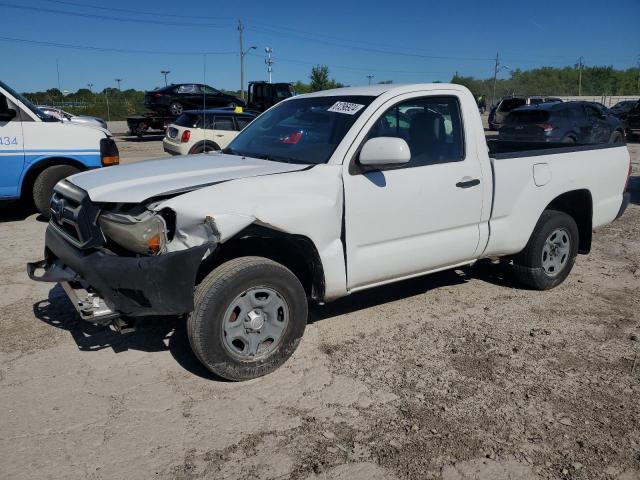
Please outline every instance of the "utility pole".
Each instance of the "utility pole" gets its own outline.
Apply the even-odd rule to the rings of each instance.
[[[245,52],[244,48],[243,37],[244,27],[241,21],[239,19],[238,24],[239,37],[240,47],[240,71],[241,99],[244,100],[245,98],[244,83],[244,60],[249,51],[258,47],[254,46],[250,46]]]
[[[496,91],[497,81],[497,74],[499,70],[500,63],[499,62],[499,54],[497,51],[496,55],[494,71],[494,72],[493,92],[491,105],[495,104]]]
[[[62,92],[60,78],[59,66],[59,62],[57,58],[56,61],[57,79],[58,89],[61,93]]]
[[[370,74],[365,76],[368,78],[368,84],[371,85],[372,81],[372,79],[376,76],[372,74]]]
[[[583,63],[584,59],[581,55],[578,60],[579,74],[578,96],[581,96],[582,88],[582,75]]]
[[[265,64],[267,65],[268,77],[268,83],[272,84],[272,66],[275,62],[271,56],[273,50],[271,47],[267,47],[266,46],[265,51],[267,53],[267,57],[265,60]]]
[[[165,86],[168,86],[167,79],[167,75],[172,72],[168,71],[170,70],[162,70],[161,73],[163,76],[164,74]]]
[[[637,92],[640,93],[640,55],[638,58],[638,71],[637,88]]]
[[[118,85],[118,89],[120,93],[121,91],[121,83],[122,79],[118,78],[116,78],[115,81],[116,81]]]
[[[92,91],[92,87],[95,85],[92,83],[88,83],[87,86],[88,86],[91,93],[93,93]]]

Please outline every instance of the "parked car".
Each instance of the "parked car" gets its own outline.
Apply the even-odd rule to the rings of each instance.
[[[626,100],[618,102],[613,106],[610,109],[611,112],[622,120],[626,119],[626,115],[638,104],[638,100]]]
[[[294,95],[292,84],[288,83],[270,83],[263,81],[253,81],[248,84],[247,108],[262,112],[279,102]]]
[[[640,101],[639,101],[629,110],[624,119],[624,124],[625,130],[629,138],[631,138],[634,136],[640,135]]]
[[[221,152],[137,163],[77,175],[55,186],[54,205],[74,201],[76,215],[97,221],[64,225],[53,219],[46,228],[46,259],[27,265],[30,279],[61,283],[84,321],[131,326],[132,318],[153,315],[179,315],[186,319],[188,338],[197,358],[211,371],[230,380],[244,380],[264,375],[281,366],[297,348],[307,323],[308,299],[324,302],[392,282],[471,264],[482,258],[504,257],[517,279],[531,288],[543,290],[558,286],[567,278],[579,253],[589,253],[593,231],[622,215],[629,201],[630,154],[624,145],[526,149],[511,150],[509,142],[485,143],[481,117],[471,92],[462,86],[446,84],[382,85],[327,90],[286,99],[255,119]],[[80,236],[89,246],[76,247]],[[64,301],[52,296],[51,303]]]
[[[255,118],[255,113],[236,112],[228,109],[211,109],[209,110],[199,110],[185,111],[174,123],[169,125],[163,143],[164,151],[174,155],[183,155],[201,153],[224,149],[235,138],[237,134]]]
[[[47,217],[51,216],[50,200],[54,185],[63,178],[85,170],[118,164],[119,158],[118,147],[106,128],[88,128],[79,124],[70,122],[62,122],[46,114],[27,99],[0,81],[0,162],[2,166],[0,173],[0,200],[20,199],[33,201],[40,212]],[[77,221],[75,214],[69,214]],[[76,205],[71,199],[70,204]],[[62,221],[67,222],[67,216]]]
[[[499,131],[499,138],[502,140],[532,142],[553,142],[587,144],[610,143],[624,143],[624,129],[620,120],[609,112],[605,107],[589,102],[563,102],[561,103],[548,103],[515,109],[510,112]]]
[[[107,123],[102,119],[98,117],[81,115],[76,115],[65,111],[59,108],[43,105],[38,105],[38,108],[46,114],[59,120],[65,122],[69,122],[77,124],[99,127],[108,130]]]
[[[488,119],[488,121],[490,130],[498,130],[503,123],[507,115],[514,109],[530,105],[538,105],[544,103],[551,103],[562,102],[561,99],[554,97],[530,96],[512,96],[501,99],[491,110]]]
[[[145,93],[144,102],[145,107],[155,112],[163,114],[169,114],[177,116],[181,115],[185,109],[228,107],[244,106],[245,102],[238,98],[232,95],[226,94],[210,86],[202,84],[173,84],[169,86]]]

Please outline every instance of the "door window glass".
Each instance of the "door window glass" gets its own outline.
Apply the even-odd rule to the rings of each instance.
[[[232,117],[226,117],[216,116],[214,123],[214,130],[233,131],[235,130],[233,123]]]
[[[186,94],[197,93],[198,91],[197,86],[195,85],[183,85],[178,88],[178,89],[177,93],[182,94]]]
[[[386,111],[379,119],[370,132],[368,138],[383,137],[397,137],[405,140],[409,146],[412,158],[406,167],[413,167],[464,160],[463,130],[458,99],[454,97],[427,97],[400,103]]]

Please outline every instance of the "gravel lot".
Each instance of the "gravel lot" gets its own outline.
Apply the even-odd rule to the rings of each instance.
[[[0,323],[0,477],[13,480],[43,478],[88,479],[107,478],[130,479],[168,478],[319,479],[606,479],[631,480],[640,476],[640,143],[628,145],[634,161],[633,202],[622,219],[595,233],[592,254],[580,257],[566,283],[548,293],[518,289],[498,266],[487,265],[447,272],[368,291],[312,310],[312,318],[299,349],[285,366],[270,376],[241,384],[213,380],[191,355],[182,321],[162,319],[146,320],[135,333],[123,335],[79,322],[60,288],[27,280],[24,263],[42,258],[45,222],[13,205],[0,206],[0,303],[3,313]],[[119,140],[123,161],[163,155],[159,141],[130,142]]]

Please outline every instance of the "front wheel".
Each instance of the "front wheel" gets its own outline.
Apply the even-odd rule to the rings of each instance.
[[[80,171],[78,168],[70,165],[55,165],[47,168],[40,172],[36,178],[33,187],[33,201],[38,211],[46,218],[50,218],[51,212],[49,204],[53,191],[54,186],[61,180]]]
[[[169,107],[169,110],[172,115],[177,116],[181,115],[183,112],[183,106],[181,103],[177,102],[172,102]]]
[[[194,353],[206,368],[223,378],[236,381],[250,379],[266,375],[279,367],[293,354],[305,330],[307,319],[307,303],[305,291],[297,277],[284,266],[263,257],[241,257],[229,261],[219,266],[205,278],[196,290],[193,311],[187,320],[187,330],[190,343]]]
[[[524,250],[514,257],[514,271],[518,280],[529,287],[540,290],[545,290],[553,288],[562,283],[568,276],[574,264],[578,252],[579,232],[576,223],[572,217],[563,212],[551,210],[544,210]]]

